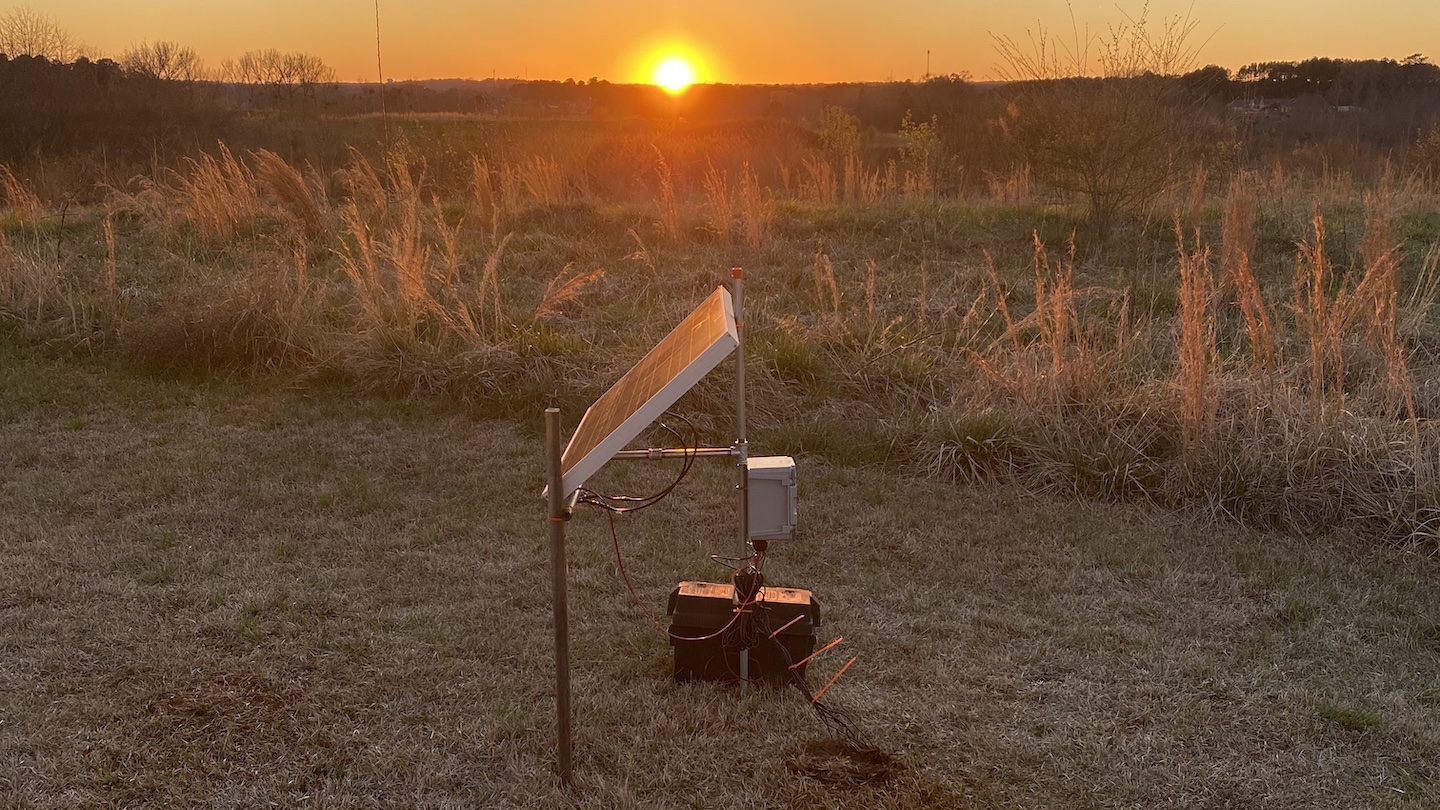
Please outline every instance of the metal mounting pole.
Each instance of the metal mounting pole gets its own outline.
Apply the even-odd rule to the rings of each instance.
[[[742,556],[747,552],[749,541],[748,531],[749,521],[748,482],[748,445],[746,431],[745,358],[744,275],[743,268],[733,267],[732,272],[733,279],[732,294],[737,335],[736,360],[736,412],[738,488],[739,494],[739,531],[740,552]]]
[[[562,490],[563,485],[561,464],[562,452],[560,410],[552,407],[545,410],[548,500],[548,520],[551,554],[552,589],[555,638],[557,733],[558,742],[557,768],[562,784],[569,787],[571,776],[571,722],[568,633],[567,573],[564,523],[569,519]]]
[[[737,336],[736,359],[736,402],[737,458],[739,505],[738,530],[741,556],[746,556],[749,547],[748,456],[748,444],[746,432],[745,357],[744,273],[741,267],[732,267],[732,295]],[[749,678],[749,659],[748,650],[742,648],[739,653],[740,690],[746,690]]]

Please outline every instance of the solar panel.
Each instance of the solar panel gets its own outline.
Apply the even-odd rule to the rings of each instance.
[[[587,410],[564,452],[561,463],[563,491],[567,497],[578,488],[593,474],[739,345],[731,294],[721,286],[663,339]]]

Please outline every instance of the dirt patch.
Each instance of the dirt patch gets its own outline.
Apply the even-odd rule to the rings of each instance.
[[[873,746],[858,745],[839,739],[808,741],[785,754],[785,767],[792,773],[832,785],[881,785],[890,783],[906,770],[904,764],[891,754]]]

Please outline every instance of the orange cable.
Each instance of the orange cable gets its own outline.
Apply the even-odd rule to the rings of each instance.
[[[858,656],[852,658],[836,672],[836,674],[816,693],[812,699],[812,705],[818,702],[823,695],[858,658]]]
[[[807,617],[803,614],[797,616],[770,634],[769,639],[773,640],[783,631],[797,622]]]
[[[843,641],[843,637],[838,637],[831,642],[800,661],[790,665],[789,669],[793,670],[805,664],[814,658],[834,647]]]

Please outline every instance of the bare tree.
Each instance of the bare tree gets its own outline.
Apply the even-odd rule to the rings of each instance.
[[[119,60],[122,67],[130,73],[161,80],[180,81],[193,81],[205,78],[203,63],[193,49],[171,41],[158,41],[152,44],[145,42],[126,51]]]
[[[0,52],[12,57],[24,55],[43,57],[53,61],[70,62],[80,55],[81,48],[71,35],[52,18],[27,7],[22,6],[14,8],[0,16]]]
[[[1165,20],[1157,31],[1148,24],[1146,7],[1137,15],[1097,36],[1081,29],[1072,16],[1072,41],[1058,40],[1042,29],[1030,35],[1028,48],[1007,37],[994,38],[1003,63],[1003,77],[1013,83],[1011,101],[1000,123],[1007,140],[1039,180],[1054,188],[1080,193],[1089,203],[1091,222],[1103,236],[1119,216],[1136,213],[1186,171],[1186,107],[1175,98],[1173,77],[1191,67],[1199,49],[1192,44],[1197,22],[1187,17]]]
[[[287,86],[326,83],[335,81],[335,71],[324,63],[319,57],[302,53],[282,53],[274,48],[247,52],[235,60],[227,60],[222,64],[221,73],[224,80],[247,84],[266,84],[280,86]]]

